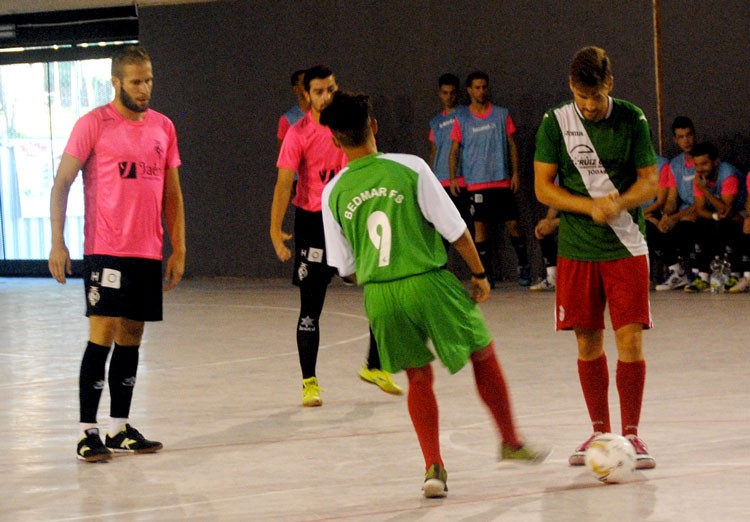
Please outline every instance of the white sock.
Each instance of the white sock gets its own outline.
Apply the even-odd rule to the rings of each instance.
[[[669,270],[681,276],[684,272],[683,271],[682,266],[680,263],[676,263],[676,264],[669,266]]]
[[[706,272],[699,272],[699,276],[703,281],[708,282],[709,282],[709,274]]]
[[[745,271],[743,275],[744,277],[745,278],[750,279],[750,271]]]
[[[110,436],[113,436],[120,432],[128,421],[128,418],[110,418],[109,430],[108,432]]]
[[[80,423],[80,435],[82,438],[86,436],[86,430],[91,429],[95,429],[99,426],[95,423]]]
[[[556,284],[556,266],[550,266],[546,268],[547,276],[547,281],[552,284]]]

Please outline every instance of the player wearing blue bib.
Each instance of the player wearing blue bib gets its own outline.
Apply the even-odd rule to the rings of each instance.
[[[310,104],[305,95],[304,84],[304,70],[296,70],[291,77],[291,84],[293,93],[297,99],[297,103],[283,114],[279,119],[277,127],[277,143],[279,149],[287,132],[292,125],[293,125],[303,118],[310,109]]]
[[[473,220],[469,210],[470,204],[468,193],[465,189],[466,185],[461,170],[461,164],[457,164],[456,181],[461,190],[456,196],[451,191],[449,159],[452,142],[451,135],[455,120],[460,80],[456,75],[445,73],[438,78],[438,96],[443,107],[442,111],[431,119],[429,123],[430,130],[429,137],[431,149],[428,163],[455,205],[470,231],[473,229]],[[444,242],[447,249],[448,244]]]
[[[477,71],[468,75],[466,82],[467,92],[471,101],[470,105],[457,108],[455,112],[456,118],[451,137],[453,141],[449,158],[451,173],[451,191],[456,195],[462,190],[456,181],[460,161],[471,203],[470,209],[474,220],[474,241],[490,278],[491,287],[494,283],[492,230],[499,223],[505,223],[518,260],[518,283],[522,286],[530,286],[531,278],[525,235],[518,222],[519,211],[515,199],[515,194],[520,186],[518,150],[514,139],[515,127],[507,109],[491,103],[489,97],[489,77],[485,72]]]
[[[383,368],[393,372],[405,370],[408,377],[408,408],[424,457],[426,471],[422,494],[427,497],[441,497],[447,494],[447,475],[440,452],[437,403],[434,393],[431,363],[436,357],[426,344],[431,341],[436,354],[452,374],[471,361],[479,394],[491,412],[501,435],[501,458],[525,462],[539,462],[549,454],[525,447],[516,433],[507,389],[487,326],[476,303],[489,298],[489,286],[483,266],[464,222],[426,163],[416,156],[403,154],[378,154],[374,136],[378,126],[371,116],[368,96],[336,93],[330,105],[322,112],[321,123],[331,128],[336,143],[344,150],[350,163],[323,190],[322,205],[328,260],[343,275],[356,274],[358,284],[364,285],[366,311],[380,351]],[[472,271],[472,300],[456,277],[443,268],[447,258],[441,243],[441,236],[450,241]]]

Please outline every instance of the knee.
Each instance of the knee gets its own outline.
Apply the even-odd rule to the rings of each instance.
[[[618,358],[624,362],[635,362],[643,360],[642,339],[642,325],[629,325],[616,330],[616,337],[618,352]]]
[[[123,319],[118,326],[118,332],[115,340],[118,345],[125,346],[132,346],[140,344],[144,330],[144,322],[127,320]]]
[[[318,322],[319,316],[313,316],[305,314],[301,314],[298,319],[298,331],[313,331],[317,330],[318,326]]]
[[[603,332],[600,330],[588,330],[578,329],[575,331],[578,347],[578,358],[585,361],[595,360],[602,356],[604,352],[603,343]]]
[[[117,318],[101,316],[92,316],[89,317],[89,340],[94,343],[103,346],[110,346],[116,340],[118,329]]]

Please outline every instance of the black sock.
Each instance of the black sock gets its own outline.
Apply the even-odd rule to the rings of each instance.
[[[546,236],[540,240],[540,245],[542,253],[544,265],[545,269],[551,266],[556,266],[557,256],[557,244],[555,240],[554,236]]]
[[[524,236],[516,237],[511,236],[510,240],[518,259],[518,266],[524,267],[528,265],[529,263],[526,244],[525,238]]]
[[[492,278],[494,275],[492,264],[492,246],[491,242],[486,240],[475,243],[475,245],[481,261],[484,267],[486,273],[488,277]]]
[[[139,345],[133,346],[122,346],[115,343],[109,367],[109,386],[111,402],[110,411],[110,416],[114,418],[128,418],[135,384],[139,357]]]
[[[318,327],[318,317],[313,318],[308,316],[299,318],[297,330],[297,342],[299,358],[303,379],[305,379],[316,376],[316,365],[319,348],[319,341],[320,335]]]
[[[86,348],[82,359],[79,378],[80,423],[96,424],[97,420],[97,413],[100,399],[105,383],[105,371],[106,361],[111,347],[99,345],[89,341]]]
[[[319,328],[319,320],[325,300],[327,285],[309,285],[300,285],[301,304],[296,336],[299,358],[303,379],[316,376],[316,365],[319,348],[320,333]]]
[[[381,369],[381,363],[378,351],[377,343],[371,328],[369,329],[370,336],[370,342],[368,356],[367,365],[369,369]]]

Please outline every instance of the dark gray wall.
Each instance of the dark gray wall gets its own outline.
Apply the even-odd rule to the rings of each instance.
[[[518,128],[524,180],[520,201],[524,208],[522,223],[531,237],[531,226],[541,210],[533,198],[532,165],[534,133],[545,109],[569,97],[566,81],[568,63],[574,51],[590,43],[606,48],[614,61],[616,95],[642,106],[657,133],[657,119],[651,2],[513,0],[501,2],[471,1],[400,1],[384,2],[319,0],[315,1],[233,1],[141,9],[141,41],[152,54],[157,78],[153,106],[173,118],[177,126],[183,162],[182,177],[188,220],[188,273],[198,275],[288,276],[290,268],[277,262],[268,236],[270,206],[275,178],[277,118],[294,103],[287,78],[293,70],[324,62],[333,68],[342,87],[372,94],[380,126],[379,149],[428,155],[428,119],[437,111],[436,80],[442,72],[452,72],[463,78],[475,68],[489,72],[494,101],[509,108]],[[723,2],[722,13],[713,13],[715,2],[694,1],[687,10],[683,1],[662,1],[663,23],[664,112],[667,125],[676,114],[690,113],[704,136],[727,142],[722,146],[744,162],[746,128],[741,110],[748,95],[736,79],[748,69],[742,30],[749,20],[750,4]],[[530,241],[536,270],[540,268],[535,243]],[[708,34],[718,26],[722,34]]]
[[[750,100],[750,93],[745,82],[750,66],[750,45],[745,37],[750,21],[750,3],[744,0],[681,2],[674,0],[662,1],[662,61],[664,81],[664,111],[668,144],[667,151],[671,156],[676,152],[669,127],[674,117],[682,114],[690,116],[696,126],[698,138],[713,141],[719,148],[725,159],[746,171],[750,168],[750,120],[747,113]]]

